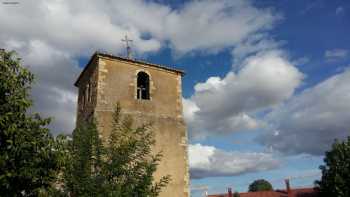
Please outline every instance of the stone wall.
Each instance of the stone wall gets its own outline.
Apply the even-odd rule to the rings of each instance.
[[[162,151],[163,157],[155,175],[156,180],[165,175],[170,174],[172,180],[161,194],[161,197],[185,197],[189,196],[189,181],[187,151],[187,134],[186,127],[183,120],[182,113],[181,73],[167,70],[140,63],[124,61],[102,56],[97,56],[96,60],[91,62],[97,65],[91,65],[86,71],[79,81],[78,86],[83,88],[89,80],[94,84],[93,99],[91,106],[94,115],[98,123],[98,128],[104,138],[109,135],[113,110],[116,103],[119,102],[122,107],[122,113],[131,115],[137,124],[152,121],[155,133],[156,144],[153,149],[154,153]],[[150,100],[136,100],[137,73],[141,71],[147,73],[150,78]],[[86,107],[85,110],[78,111],[78,117],[87,117],[91,111],[90,107]],[[78,95],[82,94],[80,89]],[[79,107],[82,102],[78,102]],[[79,95],[79,101],[81,100]]]
[[[86,120],[93,117],[95,109],[97,103],[98,75],[98,58],[94,58],[91,62],[91,64],[86,68],[77,85],[79,89],[78,92],[77,119],[77,123],[81,122],[81,120]],[[90,95],[86,92],[88,92],[88,86],[90,86]]]

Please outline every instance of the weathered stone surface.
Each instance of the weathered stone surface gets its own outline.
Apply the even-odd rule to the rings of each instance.
[[[113,110],[116,102],[120,102],[124,114],[128,114],[133,116],[136,124],[152,121],[155,133],[156,144],[152,151],[157,152],[162,151],[163,157],[155,175],[156,180],[165,175],[170,174],[172,180],[160,195],[162,197],[185,197],[189,196],[189,181],[187,151],[187,132],[182,116],[181,73],[135,61],[126,61],[122,59],[99,54],[95,54],[87,67],[77,81],[76,85],[79,89],[77,117],[78,121],[93,116],[97,119],[99,131],[104,138],[109,135]],[[137,75],[141,70],[150,76],[150,100],[138,100],[136,96]],[[92,84],[91,96],[91,100],[83,106],[84,92],[88,83]]]

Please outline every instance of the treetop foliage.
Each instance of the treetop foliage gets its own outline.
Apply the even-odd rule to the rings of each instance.
[[[256,180],[249,185],[249,192],[264,191],[272,191],[273,189],[272,185],[268,181],[263,179],[258,179],[260,180]]]
[[[135,128],[131,116],[122,116],[120,105],[116,106],[113,116],[113,126],[105,141],[100,137],[94,120],[79,122],[71,137],[60,135],[54,138],[47,127],[50,122],[49,118],[43,119],[37,114],[32,114],[30,110],[32,102],[29,98],[29,92],[34,79],[33,74],[27,69],[21,66],[20,62],[15,53],[0,50],[0,196],[38,196],[42,197],[53,196],[91,196],[128,197],[132,196],[143,197],[157,197],[162,188],[166,186],[170,180],[169,176],[162,177],[157,182],[153,176],[161,158],[161,153],[152,154],[151,148],[155,143],[151,124],[144,124]]]
[[[320,168],[322,171],[322,177],[320,181],[316,181],[319,191],[320,189],[321,196],[325,196],[348,197],[350,196],[350,137],[349,137],[343,142],[336,140],[332,146],[331,150],[326,152],[324,160],[325,164],[320,166]]]
[[[33,103],[29,98],[29,93],[34,77],[28,70],[20,65],[20,59],[16,57],[15,52],[9,52],[2,50],[0,52],[0,189],[0,196],[37,196],[41,191],[49,188],[54,180],[59,169],[58,161],[59,157],[55,148],[55,141],[46,127],[49,123],[51,119],[43,119],[37,114],[30,114],[29,110]]]
[[[79,196],[110,196],[123,197],[136,196],[140,197],[157,196],[163,187],[165,187],[170,180],[170,176],[164,176],[156,183],[153,176],[161,157],[160,153],[152,155],[151,148],[155,142],[151,124],[145,124],[139,127],[133,128],[133,119],[129,116],[122,117],[120,105],[117,103],[113,117],[112,127],[110,136],[104,141],[101,140],[98,134],[95,121],[81,123],[73,133],[73,140],[70,149],[71,153],[65,174],[65,186],[66,191]]]

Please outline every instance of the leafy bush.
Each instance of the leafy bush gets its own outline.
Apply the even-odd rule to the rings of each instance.
[[[332,149],[326,153],[324,159],[325,165],[321,165],[320,168],[322,171],[322,176],[321,181],[317,181],[316,184],[318,185],[321,195],[327,197],[325,196],[344,197],[350,197],[350,136],[348,139],[342,142],[337,141],[332,145]]]
[[[43,119],[37,114],[32,114],[29,110],[33,103],[29,98],[29,93],[34,77],[30,71],[21,66],[19,58],[17,58],[15,52],[8,52],[4,50],[0,50],[0,189],[0,196],[36,196],[49,190],[55,181],[60,168],[59,162],[60,154],[56,148],[56,142],[46,127],[49,123],[51,119]]]
[[[249,185],[249,192],[264,191],[269,191],[273,190],[273,188],[271,184],[267,181],[263,179],[258,179],[260,180],[255,180],[254,182]]]

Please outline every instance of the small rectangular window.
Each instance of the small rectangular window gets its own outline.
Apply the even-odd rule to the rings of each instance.
[[[82,110],[85,106],[85,89],[83,89],[81,94],[81,98]]]
[[[150,98],[149,81],[149,77],[147,73],[143,72],[139,72],[137,75],[137,99],[144,100],[149,100]]]
[[[88,102],[91,102],[92,99],[90,98],[92,97],[91,92],[91,84],[89,81],[88,86]]]

